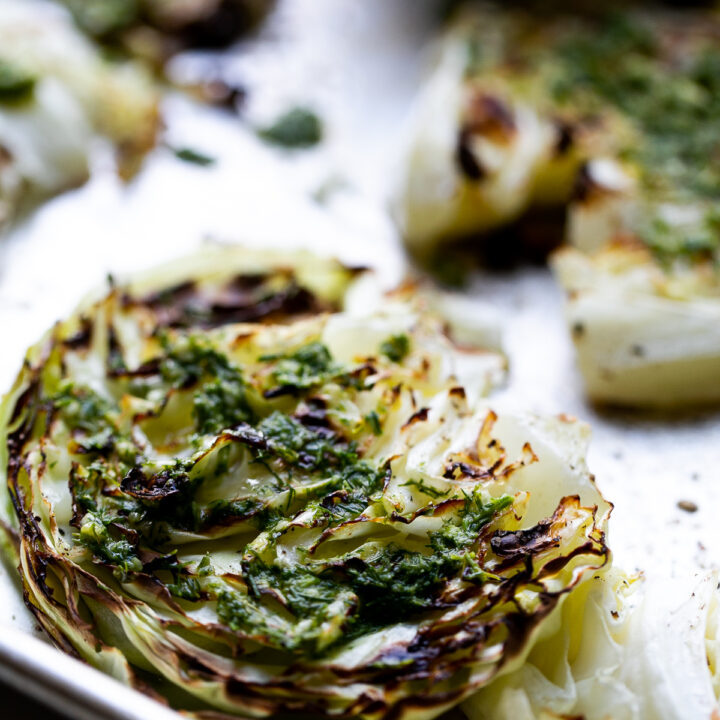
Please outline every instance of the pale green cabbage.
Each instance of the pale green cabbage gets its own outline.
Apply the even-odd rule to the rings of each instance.
[[[504,363],[496,354],[452,345],[443,321],[420,295],[396,291],[371,315],[361,315],[355,272],[319,258],[220,249],[144,277],[90,301],[30,351],[27,362],[2,408],[2,464],[13,509],[21,571],[29,607],[56,643],[128,684],[153,689],[179,709],[260,717],[289,711],[332,717],[434,717],[501,675],[520,667],[538,637],[557,622],[563,600],[585,586],[609,560],[604,540],[608,509],[584,463],[588,427],[567,418],[536,418],[494,409],[483,399]],[[339,312],[346,297],[355,311]]]
[[[27,88],[20,97],[7,93],[6,77],[0,77],[0,225],[33,202],[81,184],[87,180],[93,138],[99,135],[109,139],[116,147],[119,171],[126,178],[136,170],[143,156],[154,145],[159,121],[158,105],[159,95],[148,72],[134,63],[111,63],[76,29],[67,13],[43,0],[4,0],[0,4],[0,73],[19,73],[28,78]]]
[[[640,577],[628,576],[615,568],[599,574],[567,599],[557,626],[535,645],[522,668],[500,679],[463,703],[463,709],[469,720],[542,720],[561,717],[582,717],[588,720],[681,720],[685,718],[715,718],[720,708],[720,669],[718,665],[720,598],[717,572],[707,573],[697,584],[689,598],[678,600],[678,590],[658,580],[647,583]]]

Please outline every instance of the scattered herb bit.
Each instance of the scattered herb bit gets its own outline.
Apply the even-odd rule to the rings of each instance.
[[[393,362],[399,363],[407,356],[410,350],[410,342],[409,337],[405,334],[397,334],[390,337],[381,344],[379,350],[381,354],[385,356]]]
[[[502,496],[484,503],[479,488],[474,493],[466,496],[464,511],[458,523],[446,523],[443,528],[431,535],[431,547],[438,553],[461,550],[466,548],[476,541],[480,529],[485,525],[498,513],[512,505],[513,500],[512,496]]]
[[[447,496],[450,491],[448,490],[442,491],[426,483],[422,480],[410,480],[402,484],[403,487],[408,486],[415,487],[430,498],[435,499]]]
[[[311,199],[319,205],[324,205],[328,204],[334,195],[342,191],[350,188],[348,181],[343,177],[336,175],[332,175],[319,185],[311,194]]]
[[[197,567],[197,574],[202,577],[208,576],[213,573],[213,568],[210,559],[209,555],[205,555],[200,562]]]
[[[186,574],[180,574],[174,583],[168,583],[166,586],[171,595],[191,602],[200,600],[203,596],[202,588],[197,578]]]
[[[205,154],[190,148],[185,147],[183,148],[172,148],[174,155],[179,159],[185,162],[204,167],[210,166],[216,164],[216,158]]]
[[[382,428],[379,416],[376,411],[370,411],[365,417],[365,422],[367,423],[374,435],[379,436],[382,434]]]
[[[288,392],[306,390],[324,383],[343,372],[341,366],[335,363],[327,347],[319,342],[311,342],[289,355],[270,355],[262,356],[260,360],[266,362],[277,361],[271,376],[278,387],[270,389],[265,396],[270,397]]]
[[[33,92],[36,82],[35,76],[13,63],[0,59],[0,102],[16,102],[27,99]]]
[[[143,566],[132,544],[124,537],[113,538],[109,529],[110,519],[105,517],[101,514],[87,513],[83,519],[79,533],[74,535],[75,540],[89,549],[97,559],[106,562],[114,567],[113,573],[119,581],[126,581],[130,573],[142,571]]]
[[[270,125],[257,131],[259,137],[269,143],[288,148],[306,148],[314,146],[322,140],[323,132],[322,124],[318,116],[311,110],[301,107],[296,107],[283,114]]]

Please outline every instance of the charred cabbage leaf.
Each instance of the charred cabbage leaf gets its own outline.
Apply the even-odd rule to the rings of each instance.
[[[481,399],[499,365],[496,354],[457,348],[446,337],[444,323],[416,297],[399,291],[382,301],[383,311],[368,315],[343,309],[356,273],[330,261],[300,255],[272,257],[224,249],[117,288],[58,325],[33,349],[2,409],[2,467],[19,537],[17,550],[28,605],[57,644],[139,688],[155,677],[157,690],[176,708],[261,717],[287,712],[327,717],[433,717],[522,663],[543,626],[559,612],[563,601],[609,561],[603,533],[609,508],[596,489],[583,461],[588,429],[574,421],[496,413]],[[397,352],[379,352],[390,337]]]

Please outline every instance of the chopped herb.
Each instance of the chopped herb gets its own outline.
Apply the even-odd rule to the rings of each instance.
[[[709,44],[681,63],[669,63],[663,55],[662,43],[651,27],[623,13],[613,13],[597,28],[589,28],[569,36],[558,45],[549,74],[551,93],[560,104],[571,103],[592,112],[609,104],[617,108],[638,131],[619,150],[620,157],[633,163],[639,171],[642,187],[660,202],[696,200],[715,202],[720,195],[720,148],[717,125],[720,114],[720,50]],[[679,255],[703,257],[720,247],[720,228],[704,221],[698,227],[670,227],[658,219],[639,229],[639,235],[662,260]],[[647,214],[654,214],[654,208],[648,208]]]
[[[189,601],[199,601],[203,596],[201,585],[197,578],[189,575],[181,574],[174,583],[168,583],[166,586],[171,595]]]
[[[407,356],[410,350],[410,342],[409,337],[405,334],[397,334],[390,337],[381,344],[379,350],[381,354],[385,356],[393,362],[399,363]]]
[[[197,574],[204,577],[213,574],[213,568],[210,560],[209,555],[205,555],[200,562],[197,567]]]
[[[710,257],[720,246],[720,223],[716,212],[710,211],[703,216],[700,221],[689,225],[671,225],[657,217],[639,227],[639,235],[660,260],[668,262],[678,256],[698,257],[703,256]]]
[[[207,383],[194,393],[193,408],[198,431],[201,435],[208,434],[216,434],[224,429],[230,428],[242,423],[252,420],[254,414],[247,400],[246,387],[239,372],[236,376],[222,377]]]
[[[379,416],[376,411],[370,411],[365,417],[365,422],[367,423],[374,435],[379,436],[382,434],[382,428]]]
[[[269,143],[288,148],[306,148],[316,145],[322,140],[323,130],[321,121],[313,111],[302,107],[296,107],[283,114],[267,127],[258,130],[259,137]]]
[[[276,411],[259,423],[258,428],[268,440],[268,449],[257,451],[259,459],[280,458],[284,463],[310,470],[324,470],[331,466],[345,468],[358,462],[358,455],[353,444],[345,442],[343,438],[324,428],[308,428],[297,419]]]
[[[89,388],[66,383],[52,399],[53,406],[63,411],[63,420],[72,429],[80,429],[87,433],[99,433],[105,430],[109,419],[109,414],[112,409],[112,404]]]
[[[234,632],[262,635],[266,643],[278,647],[289,649],[294,644],[287,631],[287,624],[280,622],[251,597],[242,593],[223,591],[217,597],[217,613],[220,620]]]
[[[324,383],[342,373],[342,368],[334,362],[328,348],[320,342],[311,342],[289,355],[282,356],[274,355],[267,355],[260,358],[261,361],[277,361],[271,375],[277,387],[266,392],[266,396],[270,397],[290,391],[306,390]]]
[[[36,77],[13,63],[0,59],[0,102],[16,102],[24,100],[32,95],[36,82]]]
[[[406,618],[414,612],[432,607],[434,599],[434,594],[444,581],[456,573],[461,563],[452,557],[443,555],[426,555],[422,553],[389,546],[387,550],[371,561],[363,562],[356,558],[347,562],[343,569],[348,577],[350,587],[359,597],[362,603],[360,621],[384,625]]]
[[[113,538],[108,527],[112,521],[101,514],[87,513],[84,518],[79,533],[75,534],[75,539],[90,550],[96,558],[114,566],[113,573],[117,579],[123,582],[127,579],[130,573],[142,571],[143,567],[134,547],[125,537]]]
[[[431,546],[433,550],[439,553],[462,550],[473,544],[477,539],[480,529],[485,525],[498,513],[512,505],[513,498],[507,495],[484,503],[479,487],[470,495],[466,495],[465,508],[459,522],[446,523],[441,530],[431,533]]]
[[[183,148],[173,148],[173,152],[176,157],[182,161],[204,167],[213,165],[217,162],[215,158],[190,148],[185,147]]]
[[[403,487],[407,486],[416,487],[423,493],[429,497],[435,499],[447,496],[450,491],[448,490],[442,491],[426,483],[422,480],[410,480],[402,484]]]
[[[247,388],[240,370],[230,362],[228,358],[194,336],[189,336],[170,350],[162,362],[160,370],[164,379],[176,387],[185,388],[199,384],[193,396],[193,410],[198,434],[216,434],[223,430],[245,422],[254,422],[254,413],[248,400]]]

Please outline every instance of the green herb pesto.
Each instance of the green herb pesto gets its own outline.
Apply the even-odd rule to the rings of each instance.
[[[192,335],[176,346],[170,349],[161,364],[161,373],[164,379],[174,387],[183,388],[198,386],[193,395],[193,409],[197,430],[200,435],[214,434],[242,423],[254,421],[255,416],[248,399],[248,391],[241,370],[233,365],[228,358],[197,337]]]
[[[379,352],[393,362],[400,363],[410,353],[410,338],[405,334],[396,334],[383,341],[379,348]]]
[[[87,387],[74,385],[66,381],[52,399],[53,406],[62,411],[63,421],[72,429],[78,429],[90,434],[98,433],[104,430],[111,423],[110,414],[114,408],[112,403]]]
[[[80,530],[75,537],[78,542],[88,548],[95,557],[112,565],[114,574],[118,580],[125,581],[130,573],[142,571],[142,564],[136,554],[136,549],[125,536],[113,537],[109,528],[114,519],[101,513],[87,513],[84,517]]]
[[[257,131],[260,138],[269,143],[287,148],[306,148],[316,145],[322,140],[323,132],[322,122],[313,111],[302,107],[296,107],[283,114],[270,125]]]
[[[710,257],[720,246],[720,208],[708,210],[697,222],[680,226],[672,226],[658,217],[652,217],[640,225],[638,231],[640,236],[661,261],[669,261],[677,256]]]
[[[320,342],[312,342],[302,347],[290,355],[267,355],[260,357],[261,361],[268,362],[276,361],[271,376],[276,386],[269,391],[270,395],[277,394],[279,390],[297,392],[307,390],[322,384],[341,374],[344,370],[340,365],[334,362],[328,348]]]
[[[561,101],[573,99],[578,93],[588,91],[611,103],[638,125],[641,140],[623,149],[625,156],[636,161],[641,169],[643,182],[650,187],[716,198],[720,192],[720,162],[717,127],[720,105],[720,48],[709,45],[686,65],[674,64],[662,57],[659,38],[639,22],[623,15],[612,15],[599,30],[580,33],[560,44],[558,55],[562,70],[553,87],[554,96]]]
[[[343,638],[352,637],[412,617],[414,613],[430,609],[437,603],[437,591],[455,576],[472,583],[484,583],[489,576],[481,570],[472,549],[482,528],[498,513],[512,504],[512,498],[506,496],[483,503],[479,492],[467,498],[465,513],[459,525],[447,524],[454,529],[451,542],[444,541],[448,529],[433,534],[428,552],[412,551],[390,544],[367,560],[352,552],[331,564],[317,563],[306,566],[269,566],[257,556],[246,557],[243,566],[248,588],[247,596],[224,592],[219,601],[218,613],[233,630],[249,632],[261,627],[269,645],[304,653],[317,654],[318,629],[327,618],[328,606],[339,598],[346,599],[347,617],[343,619]],[[281,601],[296,619],[284,632],[278,632],[256,603],[271,591],[280,595]]]
[[[720,194],[720,135],[717,128],[720,115],[720,45],[700,39],[691,53],[681,62],[668,59],[661,40],[650,26],[623,14],[613,14],[600,26],[579,31],[559,42],[549,74],[551,91],[556,102],[601,112],[606,104],[612,105],[634,125],[637,131],[632,141],[619,148],[620,157],[629,161],[638,169],[642,186],[656,202],[711,202],[714,207],[701,222],[690,227],[670,227],[660,221],[646,222],[639,234],[662,259],[682,255],[695,256],[717,250],[720,245],[720,229],[714,219]]]
[[[264,502],[255,498],[245,498],[231,501],[223,500],[218,500],[214,501],[206,508],[198,511],[195,529],[198,530],[241,519],[250,518],[261,512],[265,506]]]
[[[492,519],[493,515],[511,506],[512,498],[508,496],[503,496],[484,504],[479,492],[465,496],[465,508],[459,522],[445,524],[443,529],[431,535],[431,548],[440,553],[451,551],[458,551],[466,548],[474,542],[480,529]]]
[[[13,63],[0,59],[0,103],[17,102],[28,99],[32,95],[36,82],[35,76]]]
[[[246,382],[241,369],[212,344],[212,336],[169,334],[160,337],[163,353],[158,361],[147,363],[144,375],[126,382],[145,382],[152,391],[139,394],[146,402],[159,391],[191,406],[197,435],[183,440],[189,453],[169,461],[147,455],[141,439],[136,446],[120,427],[120,405],[84,387],[65,383],[51,399],[55,417],[62,420],[81,449],[69,477],[76,543],[90,552],[94,563],[108,565],[118,582],[129,583],[146,574],[161,583],[172,598],[185,603],[214,602],[219,622],[256,643],[303,657],[317,657],[359,635],[435,608],[442,590],[451,579],[476,584],[489,580],[476,557],[481,528],[512,503],[512,498],[484,499],[479,487],[460,504],[456,496],[441,529],[406,548],[389,533],[387,541],[341,545],[343,550],[325,556],[300,543],[289,556],[279,549],[292,533],[312,533],[317,540],[353,529],[357,521],[410,522],[386,504],[382,493],[392,474],[388,462],[363,458],[364,440],[382,433],[379,411],[368,412],[351,437],[331,423],[332,400],[311,393],[335,381],[350,402],[359,389],[347,380],[352,374],[319,342],[312,342],[290,353],[261,356],[273,387],[291,388],[279,411]],[[421,480],[409,479],[403,484],[418,491],[419,515],[433,514],[450,493]],[[230,537],[237,564],[230,582],[211,563],[213,543]],[[385,340],[382,350],[393,362],[401,362],[411,349],[408,336],[400,333]],[[209,547],[201,562],[181,558],[189,532]],[[122,374],[113,378],[113,394],[123,387]],[[145,422],[164,422],[160,415]]]
[[[335,490],[360,491],[368,496],[382,489],[386,470],[374,468],[360,459],[355,444],[324,428],[307,428],[297,419],[275,411],[258,424],[258,429],[267,441],[267,447],[252,449],[257,461],[266,464],[279,460],[286,467],[322,475],[328,492]]]

